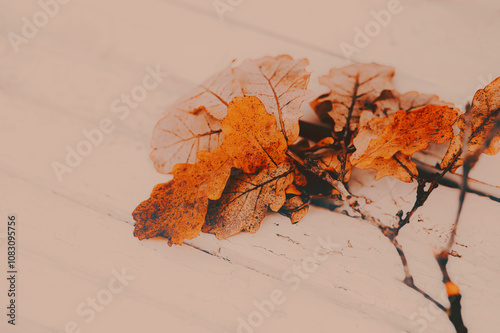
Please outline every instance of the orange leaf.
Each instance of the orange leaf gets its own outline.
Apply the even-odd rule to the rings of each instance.
[[[268,208],[274,211],[278,211],[282,206],[286,199],[285,190],[294,180],[293,167],[289,162],[284,162],[276,167],[268,169],[264,169],[256,174],[241,174],[233,176],[230,180],[219,201],[211,201],[209,207],[206,222],[203,228],[203,232],[213,233],[219,239],[224,239],[243,231],[254,233],[259,229],[261,221],[265,216]]]
[[[356,130],[360,114],[364,110],[369,110],[374,100],[379,97],[382,91],[393,89],[392,79],[394,75],[394,68],[371,63],[372,64],[356,64],[340,68],[332,68],[328,75],[320,76],[319,80],[321,84],[329,88],[330,92],[319,97],[310,104],[318,115],[321,120],[326,123],[333,120],[334,124],[334,131],[339,132],[348,127],[347,124],[349,121],[349,129]]]
[[[437,95],[427,94],[422,94],[415,91],[412,91],[402,94],[395,90],[384,90],[377,99],[372,103],[376,106],[375,111],[377,116],[381,117],[393,114],[399,110],[410,111],[421,108],[427,105],[445,106],[454,107],[452,103],[441,101]]]
[[[226,137],[223,146],[224,151],[233,159],[236,168],[240,168],[246,173],[254,173],[264,168],[275,167],[282,163],[286,157],[287,144],[283,135],[277,128],[276,119],[266,111],[264,106],[257,97],[237,97],[230,103],[227,114],[222,123],[222,129]]]
[[[174,177],[170,182],[158,185],[154,188],[150,198],[140,204],[134,211],[132,215],[137,222],[133,234],[140,239],[162,236],[169,239],[169,245],[182,243],[184,239],[191,239],[198,236],[204,223],[209,199],[215,200],[220,197],[230,175],[233,164],[231,159],[221,148],[217,148],[214,152],[198,152],[199,163],[193,164],[179,164],[175,166],[173,171]]]
[[[287,199],[279,211],[282,214],[290,218],[292,225],[298,222],[308,213],[309,207],[309,203],[302,198],[302,197],[298,195],[294,195],[288,196],[287,194]]]
[[[330,149],[325,149],[319,152],[313,156],[317,161],[319,165],[322,169],[335,172],[340,175],[342,170],[342,164],[339,158],[341,155],[342,151],[338,150],[337,151]],[[348,154],[346,162],[345,167],[346,172],[343,179],[340,181],[347,182],[350,178],[352,170],[352,166],[349,158],[351,154]]]
[[[411,156],[414,152],[426,149],[430,142],[440,143],[448,141],[453,137],[453,130],[452,126],[455,122],[457,117],[457,111],[446,106],[436,106],[430,105],[414,111],[406,112],[401,110],[386,118],[374,118],[368,122],[369,127],[362,127],[353,142],[357,149],[351,158],[352,164],[367,167],[375,159],[379,157],[386,159],[391,158],[395,153],[400,152],[406,155]],[[375,138],[373,138],[374,134],[380,134]]]
[[[311,96],[307,88],[311,74],[304,69],[309,63],[307,59],[294,60],[293,58],[287,55],[281,55],[276,57],[265,57],[254,60],[247,60],[234,70],[235,75],[242,88],[243,94],[247,96],[251,95],[259,98],[265,106],[267,111],[277,119],[278,127],[284,135],[288,143],[292,143],[296,141],[299,135],[299,127],[298,120],[304,113],[299,109],[303,101]]]
[[[459,134],[453,138],[446,154],[441,164],[442,169],[446,168],[451,163],[453,163],[453,172],[464,163],[461,154],[465,135],[466,125],[466,118],[470,123],[470,134],[467,145],[467,155],[471,155],[480,149],[485,142],[488,135],[500,115],[500,77],[489,84],[483,89],[478,90],[473,99],[471,108],[465,114],[461,115],[457,123],[460,130]],[[500,133],[491,142],[489,147],[483,152],[492,156],[500,151]]]
[[[167,174],[172,172],[173,166],[179,163],[195,163],[198,161],[197,156],[197,152],[202,151],[212,151],[218,147],[223,140],[223,136],[220,121],[214,118],[204,109],[200,109],[196,114],[184,112],[172,112],[160,120],[156,126],[153,133],[151,158],[157,171],[161,173]]]
[[[375,176],[375,180],[378,180],[386,176],[392,176],[401,180],[408,183],[414,181],[414,176],[418,176],[418,172],[416,164],[410,160],[410,156],[404,154],[398,151],[395,155],[390,158],[386,159],[379,157],[375,158],[369,165],[365,166],[360,165],[356,165],[357,168],[364,169],[373,169],[377,171]]]

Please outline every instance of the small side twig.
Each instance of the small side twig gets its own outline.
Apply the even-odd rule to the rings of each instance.
[[[482,196],[487,197],[495,201],[500,202],[500,186],[491,185],[472,178],[468,177],[468,185],[466,191],[469,193],[473,193]],[[452,188],[460,188],[462,181],[462,177],[463,175],[451,173],[448,173],[438,180],[438,184],[441,185]],[[419,172],[419,175],[423,176],[424,178],[428,178],[442,171],[433,166],[424,163],[417,160],[412,160],[417,164],[417,168]]]

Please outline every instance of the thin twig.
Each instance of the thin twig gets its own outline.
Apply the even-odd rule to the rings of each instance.
[[[468,177],[468,185],[466,191],[469,193],[473,193],[482,196],[487,197],[495,201],[500,202],[500,186],[491,185],[472,178]],[[448,173],[438,180],[438,184],[441,185],[452,188],[456,188],[460,189],[461,184],[463,175],[450,173]],[[429,177],[442,171],[435,167],[419,161],[417,160],[412,160],[417,164],[417,168],[420,176],[424,177],[424,179]]]
[[[480,156],[490,145],[492,141],[497,135],[500,130],[500,115],[499,115],[494,125],[488,134],[488,136],[479,149],[475,150],[473,154],[470,154],[465,157],[463,165],[463,170],[462,183],[460,188],[459,205],[457,215],[447,247],[449,251],[454,243],[456,232],[463,206],[468,187],[468,177],[470,172],[477,162]]]
[[[450,303],[450,307],[448,311],[449,318],[458,333],[467,333],[468,329],[463,322],[461,310],[461,294],[458,286],[452,282],[447,270],[448,257],[455,240],[456,234],[468,187],[468,177],[470,172],[477,162],[480,156],[490,145],[492,141],[497,135],[500,130],[500,116],[497,116],[497,119],[493,127],[488,134],[486,139],[483,143],[480,148],[475,150],[472,154],[468,154],[464,157],[462,181],[460,186],[459,205],[454,224],[446,248],[436,255],[436,259],[443,275],[443,282],[445,285]],[[468,144],[470,137],[465,134],[464,143],[464,151],[468,151]]]

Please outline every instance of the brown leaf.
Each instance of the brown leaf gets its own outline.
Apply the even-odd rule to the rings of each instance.
[[[457,110],[444,106],[436,106],[430,105],[417,110],[406,112],[402,110],[398,111],[393,115],[383,118],[375,118],[368,120],[371,116],[367,114],[363,115],[364,126],[361,127],[358,134],[353,141],[357,151],[351,157],[352,164],[362,169],[374,168],[382,172],[379,176],[390,174],[404,181],[408,181],[408,170],[413,171],[417,168],[409,159],[414,152],[426,149],[430,142],[441,143],[450,140],[453,136],[453,130],[452,126],[455,122],[457,117]],[[390,159],[397,153],[401,153],[397,157],[400,162],[401,169]],[[390,164],[384,166],[384,161]]]
[[[378,180],[386,176],[392,176],[401,180],[402,181],[410,183],[414,180],[414,177],[418,175],[418,172],[416,164],[410,160],[410,156],[402,154],[401,152],[397,152],[395,155],[390,158],[386,159],[379,157],[375,158],[370,164],[365,166],[361,165],[356,165],[357,168],[364,169],[373,169],[377,171],[375,176],[375,180]]]
[[[467,146],[467,155],[471,155],[481,148],[499,116],[500,112],[500,77],[489,84],[483,89],[478,90],[473,99],[471,108],[459,118],[457,124],[460,130],[459,134],[453,138],[446,154],[441,164],[442,169],[447,168],[451,163],[453,172],[463,164],[462,152],[466,126],[466,118],[470,123],[469,135]],[[491,142],[489,147],[483,152],[490,155],[498,153],[500,149],[500,135],[497,135]]]
[[[232,176],[219,201],[211,201],[209,206],[205,224],[202,231],[213,234],[219,239],[224,239],[243,231],[254,233],[259,229],[261,221],[265,216],[268,208],[274,211],[278,211],[284,203],[286,198],[285,191],[288,186],[293,182],[293,167],[289,162],[285,162],[275,167],[261,170],[258,174],[246,174],[242,173],[238,175]]]
[[[305,187],[307,184],[307,179],[305,175],[301,173],[298,169],[295,169],[294,172],[294,186],[301,187]]]
[[[171,173],[174,165],[180,163],[196,163],[198,151],[213,151],[222,141],[220,120],[215,118],[210,114],[226,113],[228,105],[232,98],[241,94],[240,86],[233,77],[232,70],[230,66],[207,79],[203,84],[196,87],[182,97],[167,109],[167,115],[160,119],[154,130],[151,145],[153,149],[150,156],[157,171],[166,174]]]
[[[213,116],[218,119],[222,119],[227,112],[227,106],[232,99],[237,96],[241,96],[241,88],[233,74],[233,70],[230,65],[209,78],[200,85],[190,91],[173,104],[170,108],[171,110],[191,113],[196,114],[200,109],[204,109]],[[215,115],[222,115],[222,117],[218,117]]]
[[[356,64],[337,69],[333,68],[328,75],[320,77],[320,83],[331,89],[329,93],[320,96],[310,104],[322,121],[333,125],[335,144],[331,146],[334,150],[324,152],[310,158],[321,157],[319,163],[337,173],[340,180],[346,182],[349,178],[352,167],[349,163],[353,149],[354,139],[356,142],[357,156],[367,148],[371,140],[377,138],[380,134],[376,128],[371,129],[363,124],[362,116],[367,119],[364,123],[375,117],[383,118],[402,110],[407,112],[416,110],[427,105],[446,106],[452,107],[454,105],[442,101],[435,95],[423,94],[413,91],[402,94],[393,89],[392,79],[394,75],[394,68],[373,64]],[[410,181],[415,167],[408,157],[401,156],[401,161],[384,157],[377,158],[357,166],[362,169],[374,167],[381,170],[376,177],[380,177],[387,173],[395,173],[396,177]],[[371,123],[380,130],[388,125],[388,120]],[[364,132],[359,138],[355,139],[361,128]],[[408,171],[403,174],[398,171]]]
[[[392,79],[394,75],[394,68],[371,63],[372,64],[356,64],[340,68],[332,68],[328,75],[320,76],[319,80],[321,84],[329,88],[330,92],[319,97],[310,104],[323,122],[328,122],[330,117],[334,123],[334,130],[338,132],[342,131],[349,124],[349,130],[356,130],[359,118],[362,111],[371,109],[373,101],[385,90],[392,90],[393,86]]]
[[[275,167],[283,162],[286,157],[287,144],[283,135],[277,128],[276,119],[266,111],[265,107],[257,97],[249,96],[251,97],[235,97],[229,106],[227,115],[222,122],[222,129],[226,137],[223,147],[225,151],[233,160],[236,168],[240,168],[246,173],[254,173],[264,168]]]
[[[314,158],[318,163],[321,168],[325,170],[332,171],[340,175],[342,172],[342,163],[339,159],[342,155],[342,151],[338,150],[336,151],[332,149],[325,149],[321,151],[314,155]],[[347,159],[345,165],[345,175],[341,181],[346,182],[350,179],[351,174],[352,170],[352,166],[350,160],[350,154],[347,154]]]
[[[393,114],[397,111],[401,110],[408,111],[406,112],[421,108],[427,105],[446,106],[452,107],[455,105],[441,100],[437,95],[427,94],[422,94],[416,91],[412,91],[402,94],[394,90],[384,90],[374,102],[375,108],[375,114],[380,117],[382,117]]]
[[[309,209],[309,205],[308,201],[305,201],[302,196],[298,195],[287,195],[287,199],[279,211],[282,214],[290,218],[292,225],[298,222],[307,214]]]
[[[286,188],[285,193],[288,195],[293,195],[298,196],[302,194],[302,193],[297,187],[294,183],[293,183]],[[294,179],[295,177],[295,172],[294,174]],[[295,179],[294,180],[295,182]]]
[[[292,225],[298,222],[308,213],[309,207],[309,197],[304,191],[299,189],[307,185],[307,178],[296,168],[294,171],[294,178],[293,183],[289,185],[285,191],[286,195],[286,200],[282,207],[280,208],[279,213],[286,216],[290,218]]]
[[[197,152],[202,151],[212,151],[220,145],[223,140],[223,136],[220,121],[214,118],[204,109],[200,109],[197,113],[179,112],[171,112],[160,120],[156,126],[153,133],[151,158],[157,171],[166,174],[171,173],[174,165],[181,163],[197,163]]]
[[[174,177],[170,182],[158,185],[154,188],[150,198],[140,204],[133,212],[133,218],[137,221],[133,234],[140,239],[162,236],[169,239],[169,245],[182,243],[184,239],[191,239],[198,236],[204,223],[209,199],[216,200],[220,197],[231,172],[233,164],[229,156],[220,147],[212,152],[198,152],[199,163],[193,164],[179,164],[175,166],[173,171]]]
[[[307,59],[294,60],[293,58],[287,55],[282,55],[275,57],[265,57],[254,60],[246,60],[238,67],[233,71],[240,84],[244,95],[249,96],[249,95],[258,97],[265,106],[267,111],[276,117],[280,130],[285,136],[287,142],[291,144],[297,140],[299,133],[299,128],[298,119],[304,114],[300,109],[302,102],[310,96],[307,88],[311,74],[304,69],[309,63]]]
[[[359,125],[359,131],[355,138],[353,139],[353,143],[356,148],[356,152],[351,156],[351,160],[358,158],[363,152],[367,150],[372,140],[376,140],[383,132],[386,127],[394,120],[394,116],[390,116],[386,117],[378,118],[370,111],[363,111],[360,116]]]

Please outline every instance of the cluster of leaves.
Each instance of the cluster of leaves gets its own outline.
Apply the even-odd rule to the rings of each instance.
[[[467,175],[482,153],[495,154],[500,150],[500,77],[478,92],[465,113],[434,95],[423,94],[413,91],[402,94],[395,90],[393,83],[394,68],[375,64],[358,64],[332,69],[318,80],[330,90],[310,103],[324,126],[319,126],[301,122],[300,105],[312,95],[307,89],[310,75],[304,68],[309,64],[306,59],[296,60],[286,55],[244,61],[239,67],[229,66],[194,89],[169,108],[154,130],[151,157],[158,172],[173,175],[171,182],[157,185],[148,199],[140,204],[132,214],[137,223],[133,234],[140,239],[162,236],[168,239],[169,245],[182,243],[199,235],[201,231],[214,234],[220,240],[244,231],[255,233],[269,209],[288,216],[293,224],[307,214],[310,202],[319,198],[336,198],[349,205],[353,212],[380,229],[396,247],[405,270],[405,283],[446,311],[459,333],[468,331],[462,323],[460,308],[460,293],[447,274],[446,265],[452,242],[436,256],[449,294],[451,307],[447,309],[417,287],[414,283],[402,248],[397,241],[398,231],[410,221],[412,215],[427,199],[444,175],[464,165],[464,182],[461,200],[465,196]],[[375,181],[387,175],[405,182],[417,181],[418,185],[414,207],[405,216],[400,212],[398,226],[389,226],[367,213],[359,199],[346,189],[353,168],[376,170]],[[435,174],[422,176],[412,158],[416,152],[427,149],[430,143],[444,143],[450,141],[450,145]]]
[[[203,230],[223,239],[243,231],[256,232],[268,208],[288,215],[295,224],[307,213],[309,201],[316,198],[338,196],[338,189],[324,184],[319,185],[311,166],[315,166],[332,178],[345,183],[349,180],[352,168],[376,169],[376,180],[386,176],[392,176],[406,182],[418,179],[417,165],[410,159],[415,152],[426,149],[430,142],[440,143],[453,140],[440,168],[456,170],[461,164],[461,150],[465,130],[466,118],[470,113],[473,123],[469,152],[480,146],[494,121],[495,106],[486,103],[497,95],[498,82],[477,93],[471,109],[458,120],[459,134],[454,136],[452,127],[457,120],[458,112],[451,103],[442,102],[436,95],[421,94],[413,91],[401,95],[393,86],[394,68],[375,64],[358,64],[332,70],[319,78],[321,84],[329,88],[329,92],[314,99],[311,103],[320,120],[330,128],[313,146],[306,140],[297,141],[300,132],[299,119],[302,115],[300,105],[311,95],[307,88],[310,74],[304,69],[308,64],[307,59],[295,60],[287,55],[245,61],[239,66],[226,68],[195,88],[169,108],[154,130],[151,157],[159,173],[173,173],[173,181],[156,186],[150,198],[139,205],[132,215],[137,222],[134,234],[141,239],[159,236],[168,238],[170,244],[182,244],[183,240],[195,237]],[[498,152],[498,140],[492,142],[486,153]]]
[[[154,131],[152,143],[153,149],[151,156],[157,170],[162,173],[174,173],[173,181],[156,186],[150,198],[139,205],[133,213],[136,224],[134,235],[140,239],[161,236],[168,238],[170,244],[182,244],[184,239],[192,239],[202,231],[215,234],[216,238],[223,239],[243,231],[256,232],[268,210],[290,212],[291,220],[297,220],[297,211],[295,180],[300,183],[301,179],[287,153],[288,146],[297,140],[299,133],[300,104],[311,95],[307,90],[310,75],[305,69],[309,62],[304,59],[296,61],[287,55],[245,61],[236,68],[229,67],[210,78],[178,101],[159,122]]]
[[[401,94],[394,89],[393,82],[394,68],[373,64],[357,64],[338,69],[334,68],[326,75],[320,77],[320,83],[329,88],[330,92],[315,99],[311,104],[321,120],[332,127],[332,138],[334,142],[327,151],[322,153],[321,161],[325,169],[337,172],[343,182],[348,182],[352,167],[363,169],[373,169],[377,171],[376,180],[386,176],[392,176],[409,183],[418,176],[416,164],[410,160],[413,153],[427,148],[430,142],[440,143],[448,141],[453,137],[453,126],[457,117],[457,113],[452,104],[441,101],[436,95],[420,94],[414,91]]]

